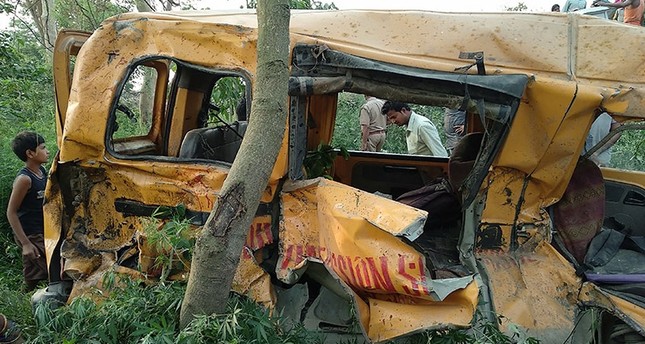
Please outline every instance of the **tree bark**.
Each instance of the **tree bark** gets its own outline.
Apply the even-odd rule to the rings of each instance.
[[[151,6],[149,2],[145,0],[135,0],[134,2],[138,12],[153,12],[155,11]]]
[[[54,0],[27,0],[25,4],[38,30],[43,46],[48,50],[52,50],[54,46],[57,34],[57,24],[53,15],[54,7]]]
[[[288,0],[259,0],[258,5],[258,55],[257,73],[248,128],[240,149],[213,209],[196,243],[186,292],[181,310],[180,323],[183,328],[197,315],[226,312],[226,304],[234,276],[248,231],[255,214],[262,193],[265,189],[279,151],[286,125],[286,108],[288,100],[288,79],[289,25],[290,13]]]

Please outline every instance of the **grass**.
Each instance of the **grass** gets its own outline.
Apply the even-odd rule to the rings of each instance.
[[[184,331],[178,330],[178,317],[180,304],[185,290],[185,283],[163,283],[153,286],[142,286],[134,280],[121,289],[115,289],[99,304],[88,298],[79,298],[68,306],[55,310],[40,307],[33,313],[29,300],[31,295],[22,292],[21,252],[15,243],[6,219],[3,215],[0,219],[0,262],[3,268],[0,272],[0,311],[20,324],[26,339],[32,343],[244,343],[317,343],[321,341],[320,337],[301,328],[285,330],[280,325],[282,321],[246,298],[238,296],[230,297],[227,314],[199,317]],[[0,158],[4,162],[0,167],[0,204],[5,210],[11,190],[11,184],[22,163],[10,150],[9,143],[17,132],[25,129],[37,131],[45,137],[52,158],[56,154],[53,104],[47,104],[41,108],[31,107],[35,112],[16,116],[12,113],[0,112],[0,127],[11,128],[0,133]],[[486,324],[467,331],[459,330],[427,331],[396,342],[401,343],[537,343],[534,339],[522,337],[518,328],[511,328],[510,335],[500,334],[496,324]],[[332,146],[358,150],[360,143],[360,128],[358,122],[358,110],[363,101],[362,94],[340,94],[338,107],[339,113],[332,142]],[[614,148],[614,160],[632,168],[643,170],[643,141],[640,136],[627,132]],[[406,153],[404,128],[389,125],[384,150],[394,153]],[[443,140],[442,109],[434,107],[415,107],[414,111],[432,118]],[[160,237],[155,239],[164,246],[170,238]],[[163,227],[170,233],[177,232],[177,227]],[[167,268],[171,267],[174,262],[170,259],[162,264]]]
[[[37,344],[60,343],[173,343],[184,344],[219,343],[321,343],[321,336],[297,327],[285,331],[281,318],[272,316],[269,312],[245,297],[233,294],[229,299],[226,314],[197,317],[186,329],[179,330],[179,313],[182,298],[185,292],[185,284],[180,282],[162,283],[152,286],[145,286],[131,279],[124,287],[112,289],[106,298],[98,303],[90,297],[81,297],[76,299],[67,306],[53,310],[41,304],[36,310],[35,316],[39,325],[37,334],[30,341]]]

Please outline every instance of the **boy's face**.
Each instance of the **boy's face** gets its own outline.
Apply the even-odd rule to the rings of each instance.
[[[45,145],[45,143],[42,143],[37,146],[35,150],[27,150],[27,157],[37,163],[42,164],[47,162],[48,161],[49,153]]]

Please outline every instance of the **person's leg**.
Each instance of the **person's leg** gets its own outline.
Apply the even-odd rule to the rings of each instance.
[[[385,133],[375,133],[368,136],[368,151],[375,152],[377,152],[381,150],[383,145],[385,141]]]
[[[30,259],[23,257],[23,273],[26,285],[27,292],[34,290],[40,282],[46,282],[48,279],[48,273],[46,261],[43,235],[39,234],[37,235],[29,235],[28,238],[37,248],[40,253],[40,256],[34,259]]]
[[[376,135],[378,135],[376,146],[376,151],[379,152],[381,151],[383,147],[385,142],[386,135],[384,132]]]

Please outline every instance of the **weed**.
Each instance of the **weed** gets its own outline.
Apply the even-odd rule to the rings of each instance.
[[[151,246],[147,249],[143,248],[143,251],[151,251],[147,254],[154,256],[154,269],[161,270],[160,280],[163,281],[167,280],[172,271],[188,271],[192,257],[192,252],[195,242],[194,236],[190,233],[191,227],[189,220],[185,216],[185,206],[180,205],[171,209],[167,208],[159,208],[152,214],[152,219],[144,225],[143,235],[140,239],[140,246]],[[171,219],[167,221],[159,219],[169,217],[170,215]]]

